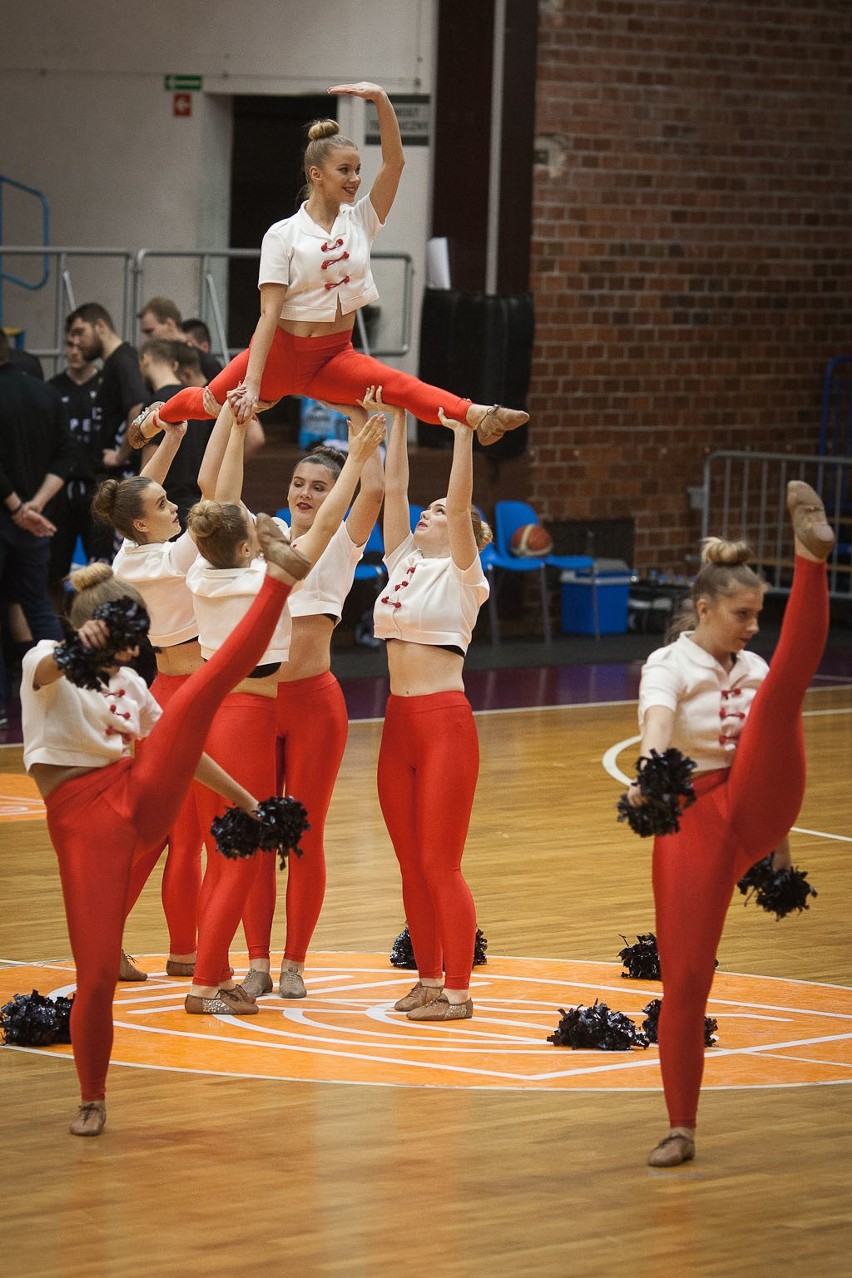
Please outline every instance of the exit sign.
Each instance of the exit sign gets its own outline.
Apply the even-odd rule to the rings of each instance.
[[[166,91],[177,92],[199,92],[202,88],[202,75],[188,75],[172,74],[164,76],[164,87]]]

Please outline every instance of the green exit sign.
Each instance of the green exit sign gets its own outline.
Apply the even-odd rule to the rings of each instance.
[[[164,76],[164,87],[166,91],[185,92],[199,92],[202,88],[202,75],[188,75],[172,74]]]

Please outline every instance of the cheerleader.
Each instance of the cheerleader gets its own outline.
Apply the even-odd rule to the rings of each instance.
[[[653,878],[657,936],[664,992],[658,1030],[661,1071],[670,1124],[669,1134],[651,1151],[648,1162],[653,1167],[670,1167],[694,1159],[697,1110],[704,1062],[704,1016],[725,916],[735,884],[753,864],[783,844],[799,812],[805,785],[805,760],[801,713],[803,699],[823,652],[830,617],[825,563],[835,542],[821,500],[810,486],[797,480],[788,484],[787,501],[796,542],[793,581],[771,667],[745,648],[756,633],[766,585],[749,564],[749,547],[711,539],[703,545],[703,564],[691,592],[691,628],[651,655],[642,670],[639,699],[642,756],[674,746],[698,763],[693,783],[698,800],[681,814],[679,832],[654,839]],[[646,801],[635,781],[628,791],[628,801],[637,807]]]
[[[186,573],[197,556],[197,548],[188,533],[181,533],[177,507],[168,498],[163,486],[186,432],[186,423],[168,426],[162,441],[139,475],[123,480],[107,479],[99,488],[92,505],[94,517],[116,529],[124,540],[112,566],[117,577],[134,585],[142,597],[151,621],[149,637],[156,650],[157,676],[150,690],[163,708],[202,662],[192,596],[186,585]],[[198,900],[201,883],[201,850],[204,839],[197,803],[199,788],[194,783],[188,790],[169,835],[161,889],[163,907],[169,933],[168,976],[192,977],[195,962]],[[198,479],[203,495],[212,497],[233,418],[227,406],[221,412],[207,444]],[[163,849],[153,848],[135,860],[131,873],[127,913],[132,909]],[[145,974],[134,967],[123,953],[119,979],[145,979]]]
[[[274,890],[274,865],[269,857],[232,860],[216,858],[208,864],[200,896],[197,958],[193,982],[184,1006],[192,1014],[228,1012],[237,1016],[257,1013],[256,996],[267,991],[271,918],[267,896]],[[201,554],[186,578],[194,599],[202,657],[212,656],[251,603],[262,581],[262,566],[256,561],[257,541],[253,517],[242,503],[200,502],[189,512],[189,530]],[[285,612],[254,670],[228,694],[216,715],[206,747],[212,756],[253,792],[272,793],[275,784],[276,694],[281,665],[287,658],[290,642],[290,616]],[[315,563],[338,530],[365,464],[384,436],[384,418],[377,413],[350,435],[349,455],[309,529],[300,538],[302,554]],[[235,997],[221,999],[222,980],[231,970],[227,954],[238,924],[256,887],[258,895],[244,917],[250,969],[245,982],[235,987]],[[241,483],[244,426],[233,424],[216,491]],[[201,801],[205,829],[221,807],[214,793],[206,793]],[[318,771],[326,766],[322,757],[313,760]]]
[[[105,658],[102,685],[96,692],[70,682],[57,660],[57,641],[43,640],[24,657],[21,688],[24,762],[45,803],[49,833],[56,852],[77,982],[71,1017],[71,1042],[81,1090],[80,1108],[69,1129],[73,1135],[99,1136],[106,1120],[105,1085],[113,1035],[112,1002],[119,961],[131,864],[137,855],[163,843],[193,776],[216,788],[231,803],[252,812],[259,801],[201,752],[218,704],[234,684],[257,663],[273,631],[292,584],[305,573],[311,564],[283,540],[271,520],[259,517],[258,540],[267,560],[265,577],[252,608],[215,657],[187,680],[163,710],[140,677],[124,664],[137,653],[136,647]],[[109,650],[109,625],[91,616],[99,604],[136,593],[102,564],[94,564],[72,575],[76,593],[69,619],[84,647]],[[138,757],[131,755],[131,743],[146,737],[146,750]]]
[[[527,412],[474,403],[427,384],[354,350],[351,339],[356,312],[379,298],[370,267],[370,246],[391,212],[404,164],[398,120],[385,90],[375,83],[333,85],[327,92],[361,98],[374,103],[379,122],[382,158],[379,172],[366,198],[357,199],[361,181],[361,158],[355,143],[341,135],[336,120],[318,120],[310,126],[304,160],[307,198],[296,214],[270,226],[262,242],[259,280],[261,314],[249,349],[239,354],[208,386],[220,404],[228,394],[240,422],[257,409],[257,402],[297,393],[340,404],[355,403],[366,385],[383,383],[388,400],[406,408],[421,420],[438,424],[440,405],[452,417],[473,427],[484,445],[529,420]],[[205,417],[201,389],[187,388],[164,404],[154,403],[135,422],[128,437],[135,447],[156,433],[161,422]]]
[[[489,593],[478,553],[492,536],[472,504],[472,430],[439,412],[439,420],[455,434],[448,495],[426,507],[412,535],[409,523],[407,444],[405,414],[395,409],[385,468],[384,536],[389,583],[374,606],[375,636],[386,641],[390,688],[378,763],[378,792],[383,815],[401,869],[403,902],[420,979],[394,1007],[414,1021],[468,1020],[474,1013],[469,988],[476,933],[475,907],[460,867],[478,778],[479,747],[472,711],[464,693],[463,666],[476,618]],[[363,402],[367,409],[381,406],[382,388]]]
[[[278,985],[282,999],[305,998],[304,972],[307,952],[323,903],[326,880],[324,844],[325,821],[346,744],[349,722],[342,691],[331,669],[331,639],[353,581],[354,572],[379,513],[383,494],[383,470],[377,451],[368,458],[361,473],[358,496],[316,564],[287,603],[291,626],[288,651],[277,675],[276,716],[276,792],[296,794],[309,813],[310,827],[300,840],[301,856],[288,859],[286,897],[286,934]],[[314,523],[345,465],[345,453],[322,445],[296,463],[287,494],[293,544],[299,545]],[[253,939],[271,936],[275,901],[275,865],[266,858],[243,914],[249,948],[254,948],[250,970],[241,985],[255,995],[273,991],[269,956],[258,952]],[[342,409],[360,429],[368,415],[363,408]]]

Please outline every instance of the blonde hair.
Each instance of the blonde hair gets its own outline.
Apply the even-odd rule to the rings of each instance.
[[[83,623],[91,618],[96,608],[102,604],[127,596],[145,608],[144,599],[134,586],[115,576],[111,565],[101,562],[95,562],[72,572],[67,579],[75,594],[68,610],[68,618],[72,627],[77,630]]]
[[[712,603],[743,590],[759,589],[764,592],[768,585],[761,575],[749,565],[754,561],[754,554],[750,546],[744,541],[733,542],[717,537],[708,537],[702,542],[701,549],[702,566],[695,578],[689,597],[672,623],[665,639],[669,643],[686,630],[694,629],[698,621],[697,604],[701,598]]]
[[[187,515],[187,525],[201,555],[215,568],[224,569],[238,566],[236,551],[239,543],[249,538],[248,517],[244,508],[240,503],[223,503],[204,499],[192,506]]]
[[[303,198],[311,194],[312,187],[310,172],[311,167],[321,168],[328,160],[333,151],[339,149],[359,149],[352,140],[341,135],[338,122],[327,118],[313,121],[307,128],[308,141],[304,154],[303,166],[305,179],[305,184],[300,194]]]
[[[493,533],[491,527],[483,518],[477,506],[471,505],[470,510],[471,520],[477,548],[480,551],[493,540]]]

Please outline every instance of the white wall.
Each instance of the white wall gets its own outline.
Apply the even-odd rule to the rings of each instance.
[[[230,96],[237,94],[315,94],[335,83],[365,79],[381,82],[391,93],[432,94],[436,0],[184,0],[146,0],[145,4],[98,0],[75,6],[64,0],[33,0],[25,5],[5,5],[0,50],[0,174],[44,192],[49,202],[52,245],[174,249],[226,247],[231,136]],[[390,221],[375,249],[411,253],[416,267],[414,319],[419,315],[430,207],[428,147],[410,147],[401,190]],[[53,292],[25,293],[7,283],[4,288],[4,323],[25,327],[30,348],[52,347]],[[122,289],[116,261],[92,261],[70,267],[75,302],[102,300],[121,322]],[[35,202],[7,189],[4,199],[4,245],[34,244],[41,241],[40,212]],[[184,311],[195,310],[195,273],[168,263],[145,292],[172,295]],[[172,93],[163,87],[167,74],[202,75],[203,91],[193,95],[190,118],[174,117]],[[343,130],[359,141],[363,138],[364,103],[344,98],[338,108]],[[18,261],[6,255],[4,269],[34,280],[40,271],[41,258]],[[379,149],[363,148],[366,182],[376,170]],[[411,368],[413,356],[399,363]]]

